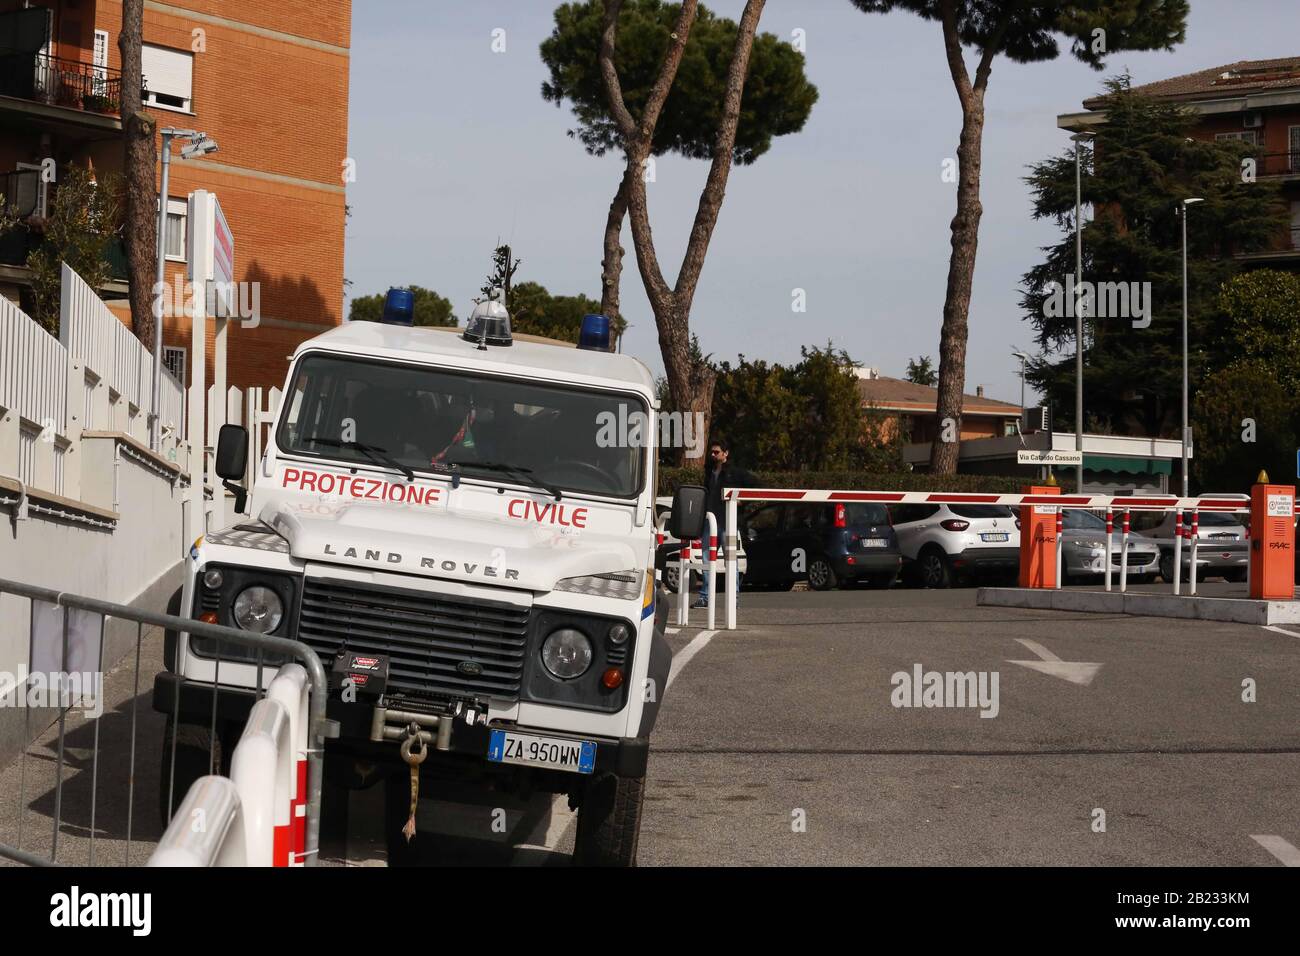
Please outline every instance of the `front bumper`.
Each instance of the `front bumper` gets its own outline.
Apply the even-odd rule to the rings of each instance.
[[[1099,551],[1066,545],[1063,549],[1062,560],[1064,569],[1070,574],[1090,574],[1101,575],[1105,574],[1106,558],[1104,550]],[[1130,549],[1128,555],[1127,572],[1130,576],[1134,575],[1155,574],[1158,568],[1158,550],[1136,552]],[[1120,573],[1122,557],[1120,549],[1116,548],[1111,552],[1111,562],[1112,572],[1116,574]]]
[[[595,773],[610,772],[622,777],[637,778],[645,776],[649,749],[649,738],[614,738],[527,726],[500,721],[470,726],[462,719],[450,721],[449,733],[429,747],[431,756],[444,758],[449,770],[458,765],[465,770],[480,772],[485,768],[522,769],[510,765],[490,763],[486,760],[490,732],[495,729],[507,729],[559,738],[594,741],[596,745]],[[371,740],[374,706],[368,703],[346,703],[332,696],[327,703],[327,716],[339,723],[340,735],[327,743],[327,751],[347,753],[403,767],[397,743],[392,741],[376,742]],[[161,672],[155,678],[152,704],[154,711],[176,716],[178,721],[206,725],[212,720],[214,685],[185,679],[170,672]],[[252,689],[222,686],[216,690],[216,713],[218,721],[243,723],[257,697]]]

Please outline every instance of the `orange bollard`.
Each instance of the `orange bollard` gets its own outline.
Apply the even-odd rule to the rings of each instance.
[[[1294,516],[1295,486],[1269,484],[1266,473],[1260,472],[1259,482],[1251,487],[1251,506],[1249,593],[1251,598],[1267,600],[1292,599],[1294,593],[1295,537]]]
[[[1057,509],[1049,505],[1022,505],[1020,509],[1020,551],[1019,586],[1029,588],[1056,588]],[[1024,495],[1060,495],[1060,486],[1027,486],[1021,490]]]

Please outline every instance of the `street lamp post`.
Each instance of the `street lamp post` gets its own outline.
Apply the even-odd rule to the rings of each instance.
[[[1095,133],[1083,131],[1074,134],[1071,138],[1075,145],[1076,185],[1075,225],[1076,239],[1076,265],[1075,282],[1076,288],[1075,307],[1076,329],[1076,391],[1075,398],[1076,450],[1080,455],[1080,460],[1076,467],[1076,493],[1082,493],[1084,467],[1082,462],[1083,440],[1083,315],[1084,307],[1082,271],[1081,170],[1081,143],[1094,137]]]
[[[156,267],[153,301],[154,305],[154,360],[151,410],[150,447],[156,453],[160,453],[160,401],[162,358],[163,291],[165,286],[165,245],[171,142],[173,138],[187,139],[190,143],[182,148],[181,156],[186,159],[196,155],[203,155],[217,150],[217,144],[204,133],[193,130],[167,127],[161,130],[161,174],[158,204]]]
[[[1021,367],[1020,371],[1021,383],[1021,399],[1020,406],[1023,412],[1025,405],[1025,375],[1026,363],[1029,357],[1026,353],[1016,350],[1011,353],[1012,357],[1020,360]]]
[[[1182,233],[1182,343],[1183,356],[1181,408],[1181,473],[1182,497],[1189,497],[1188,432],[1188,384],[1189,374],[1188,345],[1188,276],[1187,253],[1187,208],[1192,204],[1203,201],[1201,197],[1193,197],[1182,200],[1178,209],[1181,221]]]

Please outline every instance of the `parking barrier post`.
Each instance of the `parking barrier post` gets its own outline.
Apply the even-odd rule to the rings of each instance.
[[[1194,596],[1197,592],[1198,567],[1197,562],[1199,538],[1198,530],[1199,526],[1199,509],[1193,509],[1189,534],[1190,557],[1188,579],[1188,595]]]
[[[1173,593],[1176,597],[1180,594],[1182,545],[1183,535],[1183,513],[1180,507],[1176,512],[1174,539],[1173,576]]]
[[[1130,510],[1124,509],[1122,520],[1120,586],[1121,593],[1125,593],[1127,588],[1129,540],[1130,530]]]
[[[708,566],[704,584],[707,602],[707,628],[715,629],[717,565],[717,525],[716,518],[712,512],[707,512],[706,517],[708,540],[707,548]]]
[[[1059,507],[1056,509],[1055,522],[1055,588],[1059,590],[1062,586],[1063,522],[1063,508]]]
[[[724,581],[727,605],[726,612],[726,629],[736,629],[736,610],[739,575],[737,553],[738,537],[738,499],[734,496],[727,499],[727,508],[724,532],[724,545],[726,564],[726,574]]]
[[[684,538],[678,551],[678,596],[676,622],[678,626],[685,626],[688,622],[688,616],[690,585],[690,540]]]
[[[1107,507],[1106,512],[1105,563],[1105,590],[1109,592],[1112,588],[1112,580],[1113,526],[1113,508]]]

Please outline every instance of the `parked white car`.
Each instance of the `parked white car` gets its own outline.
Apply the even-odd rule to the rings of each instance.
[[[1014,577],[1018,573],[1020,540],[1019,519],[1010,507],[999,505],[967,504],[904,504],[891,506],[891,516],[904,562],[904,574],[912,581],[928,588],[946,588],[978,576]]]
[[[1062,570],[1065,584],[1078,579],[1095,579],[1104,577],[1106,527],[1104,519],[1091,512],[1077,509],[1065,509],[1063,513]],[[1128,579],[1147,584],[1155,579],[1160,554],[1159,545],[1145,536],[1132,531],[1129,536],[1127,563],[1123,561],[1123,534],[1117,530],[1112,533],[1111,567],[1117,580],[1122,567],[1126,567]]]
[[[1231,582],[1242,582],[1246,580],[1249,561],[1249,543],[1246,529],[1234,514],[1200,511],[1198,518],[1197,579],[1218,575]],[[1143,533],[1156,541],[1161,551],[1160,574],[1167,581],[1172,581],[1173,575],[1176,518],[1172,512],[1167,514],[1161,523]],[[1185,581],[1190,567],[1191,555],[1190,542],[1185,540],[1182,548],[1181,565],[1181,576]],[[1190,521],[1190,515],[1184,513],[1184,522]]]

